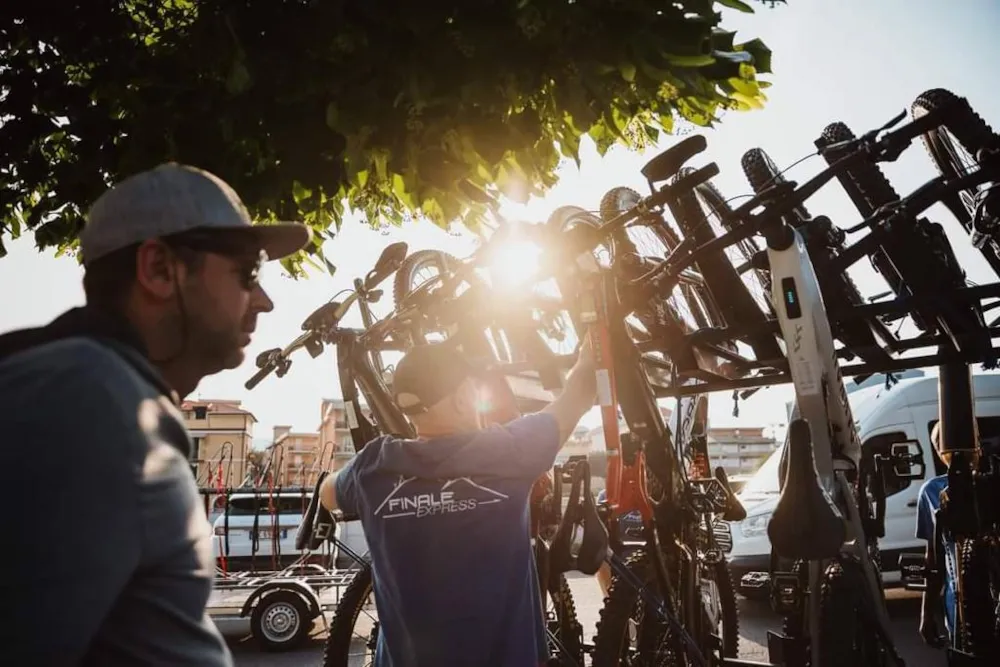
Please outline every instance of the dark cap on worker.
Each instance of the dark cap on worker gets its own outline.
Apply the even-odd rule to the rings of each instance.
[[[392,391],[395,402],[406,415],[418,414],[425,411],[456,391],[466,379],[480,377],[476,366],[468,360],[457,347],[449,342],[419,344],[406,352],[395,368],[392,380]]]
[[[301,249],[311,240],[310,228],[298,223],[285,223],[253,225],[248,210],[231,186],[217,176],[204,170],[176,163],[165,163],[153,169],[135,174],[114,185],[96,200],[89,211],[85,225],[80,235],[80,245],[83,262],[87,265],[115,251],[152,239],[166,237],[191,230],[220,231],[242,230],[251,235],[270,260],[287,256]]]

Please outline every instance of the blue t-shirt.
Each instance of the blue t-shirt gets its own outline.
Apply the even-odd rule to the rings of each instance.
[[[538,413],[481,431],[425,440],[405,440],[386,435],[369,442],[336,477],[337,502],[343,511],[360,516],[371,554],[375,597],[380,622],[375,667],[536,667],[548,658],[541,600],[529,532],[529,494],[535,480],[552,466],[561,443],[557,421],[551,415]]]
[[[919,492],[916,531],[915,536],[930,543],[934,540],[935,526],[935,512],[940,508],[940,494],[947,489],[947,475],[940,475],[925,481]],[[942,533],[942,544],[933,546],[940,546],[944,553],[944,564],[943,576],[945,615],[946,626],[950,637],[954,639],[955,634],[957,610],[956,585],[957,576],[956,567],[955,544]]]

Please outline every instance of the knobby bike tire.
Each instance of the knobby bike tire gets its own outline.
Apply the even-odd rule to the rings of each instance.
[[[329,627],[328,637],[324,646],[323,667],[349,667],[350,649],[354,627],[363,609],[365,602],[372,593],[372,572],[370,564],[361,569],[342,593]],[[564,575],[560,575],[558,597],[549,595],[555,606],[555,618],[547,621],[548,629],[557,637],[568,656],[555,656],[558,667],[584,667],[584,650],[582,638],[582,626],[579,622],[572,592]],[[367,638],[367,647],[374,652],[377,635],[373,634]]]
[[[732,212],[732,208],[725,197],[710,180],[697,185],[694,190],[698,196],[712,212],[726,231],[732,231],[734,226],[728,217]],[[752,275],[749,279],[757,282],[763,295],[763,301],[761,305],[769,312],[773,312],[773,305],[771,301],[771,288],[770,275],[768,271],[756,268],[750,268],[747,272]],[[757,255],[763,251],[752,236],[744,239],[734,246],[742,257],[743,262],[753,265]]]
[[[922,141],[939,173],[947,177],[957,177],[965,171],[959,163],[955,143],[974,158],[980,150],[1000,143],[1000,138],[973,108],[967,100],[947,90],[938,88],[925,91],[911,104],[911,115],[916,119],[944,107],[952,107],[949,116],[942,127],[933,129],[922,135]],[[945,205],[968,232],[972,232],[973,212],[964,202],[962,197],[958,193],[941,201]],[[1000,255],[995,244],[1000,243],[1000,239],[992,238],[993,243],[983,245],[979,250],[995,272],[1000,273]]]
[[[405,259],[397,270],[393,282],[393,298],[397,308],[418,285],[415,282],[417,272],[424,267],[433,267],[443,276],[451,271],[450,267],[457,266],[462,262],[449,253],[432,249],[414,251]],[[471,351],[472,356],[490,355],[503,363],[511,363],[517,353],[501,330],[495,327],[489,327],[489,337],[484,329],[481,336],[473,336],[476,349]],[[411,333],[417,341],[425,341],[429,332],[416,327]]]
[[[864,592],[867,586],[861,564],[852,558],[845,557],[828,565],[824,573],[820,589],[820,648],[821,664],[813,667],[841,667],[845,665],[863,665],[867,667],[878,667],[886,662],[887,656],[874,627],[877,622],[867,608]]]
[[[963,650],[977,657],[992,661],[1000,655],[1000,638],[997,634],[997,606],[995,582],[991,581],[990,573],[991,563],[991,552],[989,543],[982,538],[962,540],[959,545],[961,560],[959,574],[962,591],[962,625],[959,636]]]
[[[909,227],[891,232],[883,243],[886,258],[899,277],[898,282],[888,281],[896,295],[941,293],[949,288],[960,289],[965,288],[965,275],[941,226],[917,215]],[[890,204],[901,199],[879,167],[872,163],[861,163],[840,176],[840,182],[862,215],[867,218],[884,205]],[[917,309],[912,313],[915,324],[924,331],[936,330],[935,322],[941,322],[943,329],[959,336],[984,331],[985,325],[975,306],[953,303],[945,309]],[[837,122],[827,126],[817,144],[823,146],[854,139],[856,135],[843,123]],[[983,358],[990,358],[991,341],[986,334],[978,341]],[[824,156],[829,163],[835,162],[841,154],[837,151],[832,151]],[[874,253],[872,257],[874,265],[880,253]],[[885,275],[882,268],[875,266]]]
[[[881,169],[876,164],[863,164],[853,169],[839,174],[837,179],[863,218],[869,218],[881,206],[897,201],[900,197]],[[881,275],[894,293],[901,294],[905,292],[905,285],[902,277],[885,250],[881,248],[870,256],[872,267]],[[854,139],[854,134],[843,122],[833,122],[825,128],[816,143],[817,147],[824,147],[836,143]],[[844,152],[832,151],[824,154],[824,158],[828,165],[832,165]]]
[[[680,244],[681,239],[678,231],[672,228],[663,217],[654,213],[642,216],[639,221],[647,221],[654,224],[633,224],[612,234],[612,256],[618,261],[630,256],[650,258],[656,261],[664,261],[671,250]],[[710,291],[705,285],[681,284],[674,288],[672,294],[663,298],[677,312],[677,318],[681,325],[695,329],[716,324],[719,320]],[[623,209],[616,200],[624,194],[635,204],[643,199],[635,190],[627,187],[614,187],[604,194],[599,205],[601,218],[605,223],[617,216]],[[637,246],[637,239],[629,235],[630,230],[638,231],[647,230],[662,248],[662,256],[651,253],[643,253]],[[680,314],[685,309],[691,316],[689,322]]]
[[[796,226],[802,235],[820,276],[820,289],[825,302],[837,309],[846,309],[863,303],[863,298],[850,275],[845,271],[833,275],[822,267],[826,262],[845,250],[842,242],[832,245],[828,239],[811,237],[809,223],[811,217],[804,204],[792,210],[798,222]],[[842,341],[847,348],[869,363],[888,361],[891,357],[879,344],[871,327],[866,321],[855,319],[846,321],[831,321],[834,336]],[[741,165],[745,175],[755,194],[759,194],[772,185],[788,181],[767,153],[762,148],[752,148],[742,155]]]
[[[649,654],[661,647],[666,648],[667,657],[676,661],[686,651],[679,640],[671,638],[667,623],[659,618],[647,617],[644,600],[630,582],[615,577],[600,612],[592,656],[592,667],[608,667],[673,664],[670,660],[660,660]],[[739,650],[739,623],[735,589],[728,566],[724,560],[714,566],[712,574],[718,590],[721,612],[723,653],[725,657],[737,657]],[[625,565],[659,596],[654,569],[645,550],[633,554],[625,560]],[[626,662],[631,634],[631,621],[636,621],[638,652],[636,659]],[[665,600],[668,609],[673,607],[674,601]],[[691,626],[682,618],[681,624]],[[707,652],[708,645],[701,648]]]
[[[768,314],[762,309],[724,250],[720,249],[716,252],[705,256],[697,263],[726,324],[731,327],[763,325],[767,322]],[[692,239],[699,246],[716,238],[696,194],[693,190],[682,194],[670,205],[671,211],[685,236]],[[771,361],[783,359],[784,355],[773,333],[748,336],[743,339],[754,351],[755,358],[760,361]],[[674,182],[689,172],[682,169],[675,178]]]

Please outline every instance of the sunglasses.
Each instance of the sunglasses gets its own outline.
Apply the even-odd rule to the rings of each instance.
[[[260,285],[259,278],[262,264],[268,260],[266,252],[260,248],[252,237],[236,232],[228,234],[217,232],[210,233],[202,232],[185,232],[185,233],[164,237],[163,242],[175,251],[201,253],[209,253],[219,255],[228,259],[236,265],[236,272],[242,288],[250,292]]]

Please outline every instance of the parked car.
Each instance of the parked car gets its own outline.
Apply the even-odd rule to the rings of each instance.
[[[915,441],[920,442],[926,470],[923,480],[900,478],[889,472],[886,478],[885,536],[879,540],[883,580],[888,585],[900,584],[899,558],[902,553],[923,553],[925,543],[915,537],[915,529],[918,494],[923,481],[946,471],[933,449],[930,439],[931,430],[938,420],[938,377],[927,376],[902,380],[893,387],[875,386],[855,391],[848,396],[865,456],[877,454],[888,455],[894,442]],[[729,555],[730,569],[741,592],[750,597],[767,596],[767,578],[757,573],[768,573],[771,547],[766,529],[779,497],[778,469],[784,445],[776,450],[746,484],[738,495],[747,511],[746,520],[732,524],[733,549]],[[974,389],[980,437],[983,442],[1000,437],[1000,374],[982,374],[974,376]]]

